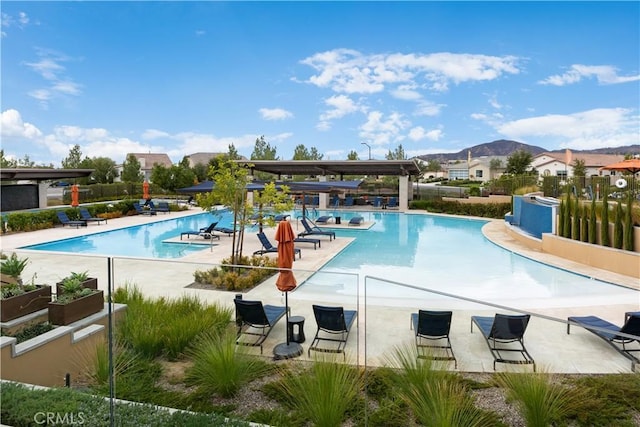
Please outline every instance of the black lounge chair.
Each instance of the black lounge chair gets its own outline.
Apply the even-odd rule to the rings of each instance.
[[[214,234],[214,228],[217,226],[218,222],[212,222],[208,227],[197,230],[187,231],[181,232],[180,239],[182,241],[183,236],[187,236],[188,240],[191,236],[197,236],[201,237],[205,239],[216,239],[221,240],[219,235]]]
[[[596,316],[591,316],[577,317],[579,316],[568,317],[567,334],[569,334],[571,324],[583,327],[605,341],[617,351],[632,362],[631,369],[635,371],[635,365],[640,362],[640,347],[630,348],[633,343],[640,344],[640,312],[629,312],[624,314],[626,318],[624,325],[620,327],[601,318]],[[637,337],[635,338],[618,335],[621,333]]]
[[[321,239],[302,237],[296,237],[295,239],[294,237],[294,242],[299,243],[312,243],[314,246],[314,250],[318,248],[316,247],[321,247]]]
[[[259,232],[257,235],[262,245],[263,249],[255,251],[253,254],[256,255],[262,255],[268,253],[277,253],[278,251],[277,247],[273,246],[267,237],[263,232]],[[299,259],[301,257],[301,250],[298,248],[294,248],[294,255],[297,254]],[[295,255],[294,258],[295,260]]]
[[[352,218],[351,218],[348,224],[350,226],[357,226],[361,225],[364,221],[364,218],[361,216],[356,216]]]
[[[348,338],[351,327],[357,314],[356,310],[344,310],[343,307],[333,307],[313,305],[313,310],[317,325],[317,331],[308,351],[309,357],[312,351],[335,353],[342,353],[345,358],[344,351]],[[323,342],[327,342],[337,344],[337,348],[334,344],[331,348],[319,346]]]
[[[453,352],[449,336],[452,316],[452,311],[436,311],[421,310],[411,314],[411,327],[415,332],[415,339],[418,357],[424,359],[454,361],[454,366],[457,370],[457,361]]]
[[[263,305],[261,301],[251,301],[236,298],[234,300],[236,311],[236,321],[238,326],[236,344],[248,346],[260,346],[260,351],[262,355],[263,348],[262,345],[275,325],[286,313],[286,306]],[[248,341],[242,340],[244,336],[248,336],[252,339]]]
[[[312,235],[316,235],[329,236],[330,241],[331,240],[336,238],[335,232],[331,231],[327,231],[323,230],[316,226],[311,226],[308,221],[306,217],[301,218],[301,223],[306,230],[298,234],[298,237],[304,237]]]
[[[515,364],[532,364],[534,373],[536,370],[535,362],[524,346],[524,335],[530,319],[530,315],[512,315],[497,314],[493,317],[471,316],[471,332],[473,332],[473,324],[475,323],[485,339],[494,359],[493,365],[494,371],[496,368],[496,362]],[[519,353],[523,359],[506,358],[503,356],[510,353]]]
[[[140,206],[139,202],[133,202],[133,206],[137,213],[143,215],[149,215],[149,216],[153,215],[157,215],[156,211],[150,208],[148,209],[144,209]]]
[[[106,224],[107,220],[108,219],[97,217],[93,217],[90,213],[86,208],[80,208],[79,211],[81,218],[81,220],[88,222],[95,222],[99,224],[104,221]]]
[[[70,220],[66,213],[62,211],[57,211],[56,213],[58,218],[60,222],[63,226],[68,226],[78,228],[82,226],[87,226],[87,222],[83,220]]]

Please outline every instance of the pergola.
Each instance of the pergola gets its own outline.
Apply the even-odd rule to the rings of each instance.
[[[312,175],[318,177],[320,186],[331,185],[332,180],[343,181],[345,176],[351,175],[362,176],[399,176],[399,210],[408,210],[408,202],[412,197],[412,189],[409,185],[410,176],[420,176],[420,170],[414,160],[347,160],[343,161],[319,160],[293,160],[289,161],[271,160],[236,160],[237,163],[250,169],[252,175],[256,171],[271,173],[276,176],[279,181],[283,175]],[[317,191],[320,195],[320,205],[324,207],[328,206],[328,191]]]

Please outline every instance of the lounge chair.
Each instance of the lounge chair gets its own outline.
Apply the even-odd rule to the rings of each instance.
[[[286,306],[263,305],[261,301],[254,301],[244,300],[236,298],[234,300],[236,311],[236,321],[238,326],[236,344],[248,346],[260,346],[261,355],[263,350],[262,345],[278,320],[284,316],[286,312]],[[245,335],[255,339],[248,341],[242,340]]]
[[[59,220],[63,227],[66,226],[74,227],[78,228],[82,226],[87,226],[87,222],[83,220],[70,220],[66,213],[62,211],[57,211],[56,213]]]
[[[350,226],[357,226],[361,225],[364,221],[364,218],[361,216],[356,216],[352,218],[351,218],[348,224]]]
[[[334,217],[331,215],[324,215],[326,216],[321,216],[316,219],[315,222],[321,224],[326,224]]]
[[[497,362],[513,364],[532,364],[534,373],[536,370],[535,362],[524,346],[524,335],[531,315],[512,315],[496,314],[494,317],[471,316],[471,332],[473,332],[473,324],[475,323],[482,334],[489,348],[494,359],[493,366],[495,371]],[[503,354],[515,353],[519,353],[523,359],[504,358]]]
[[[411,327],[415,332],[415,339],[418,357],[424,359],[454,361],[454,366],[457,370],[457,361],[453,352],[449,336],[452,316],[452,311],[434,311],[421,310],[411,314]]]
[[[262,255],[268,253],[277,253],[278,251],[277,247],[272,245],[272,244],[267,237],[263,232],[259,232],[257,235],[262,245],[263,249],[255,251],[253,254],[256,255]],[[294,255],[298,254],[298,258],[301,258],[301,250],[298,248],[294,248]],[[294,258],[295,260],[295,255]]]
[[[286,220],[291,216],[288,214],[279,214],[274,216],[274,221],[279,222],[285,220]]]
[[[397,208],[398,206],[396,197],[390,197],[387,203],[386,207],[389,208]]]
[[[309,357],[312,351],[336,353],[342,353],[345,358],[344,351],[348,338],[350,330],[357,314],[356,310],[344,310],[343,307],[333,307],[313,305],[313,310],[317,325],[317,330],[314,338],[308,350]],[[320,346],[324,342],[328,342],[331,347]]]
[[[79,211],[81,218],[81,220],[86,221],[87,223],[91,222],[95,222],[99,224],[104,221],[106,224],[107,220],[108,219],[97,217],[93,217],[90,213],[86,208],[80,208]]]
[[[140,206],[139,202],[133,202],[133,206],[137,213],[143,215],[157,215],[156,211],[152,209],[144,209]]]
[[[231,236],[236,233],[236,230],[235,230],[231,228],[220,226],[216,226],[215,228],[214,226],[214,231],[221,232],[219,233],[227,234],[227,236]]]
[[[345,199],[344,206],[347,207],[353,207],[354,205],[354,201],[352,196],[346,196]]]
[[[157,212],[166,213],[170,213],[170,208],[169,203],[165,201],[161,201],[160,203],[159,201],[157,206],[152,206],[152,210],[153,209]]]
[[[208,227],[202,228],[198,230],[187,231],[181,232],[180,241],[185,235],[189,240],[190,236],[197,236],[201,237],[205,239],[216,239],[220,240],[220,236],[214,233],[214,228],[217,226],[218,222],[212,222]]]
[[[373,207],[376,208],[381,208],[383,203],[382,197],[378,196],[377,195],[374,199],[373,203]]]
[[[312,243],[314,246],[314,250],[318,248],[316,247],[321,247],[321,239],[310,238],[304,237],[297,237],[293,239],[295,243]]]
[[[567,334],[569,334],[571,323],[583,327],[605,341],[617,351],[632,362],[631,369],[635,371],[635,365],[640,362],[640,347],[630,348],[633,343],[640,344],[640,312],[629,312],[625,314],[625,321],[624,326],[620,327],[601,318],[596,316],[591,316],[577,317],[579,316],[568,317]],[[632,338],[619,335],[619,333],[635,336],[637,338]]]
[[[335,232],[331,231],[327,231],[323,230],[316,226],[311,226],[308,221],[306,217],[301,218],[301,223],[306,230],[298,234],[298,237],[305,237],[311,235],[318,235],[329,236],[330,241],[331,240],[336,238]]]

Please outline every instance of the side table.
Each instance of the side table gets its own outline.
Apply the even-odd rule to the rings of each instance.
[[[287,331],[289,341],[299,343],[305,342],[304,326],[305,318],[302,316],[291,316],[288,318]]]

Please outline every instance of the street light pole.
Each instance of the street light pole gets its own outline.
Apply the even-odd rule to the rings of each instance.
[[[364,142],[362,142],[360,143],[368,147],[368,159],[370,160],[372,159],[371,154],[371,147],[368,143]]]

